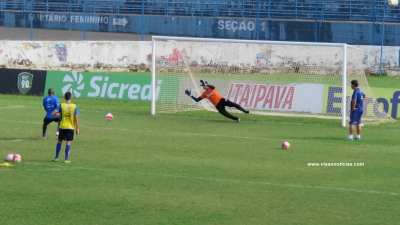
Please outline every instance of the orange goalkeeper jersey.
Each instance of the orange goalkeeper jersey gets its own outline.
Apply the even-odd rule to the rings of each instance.
[[[204,91],[200,97],[204,99],[204,98],[208,98],[211,103],[215,106],[216,106],[223,97],[214,89],[210,88],[208,88],[205,92]]]

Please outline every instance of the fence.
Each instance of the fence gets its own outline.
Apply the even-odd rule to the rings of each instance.
[[[101,13],[106,13],[118,15],[123,14],[136,14],[153,15],[176,16],[189,16],[226,17],[253,18],[308,20],[313,19],[320,21],[355,21],[372,22],[382,21],[384,4],[385,1],[381,0],[364,1],[358,0],[341,1],[331,0],[285,0],[281,1],[273,0],[213,0],[124,0],[34,0],[30,1],[26,0],[3,0],[0,4],[0,10],[15,10],[23,12],[29,12],[32,10],[35,12],[65,12],[70,13],[74,12]],[[400,22],[400,8],[391,8],[385,20],[388,22]]]
[[[144,36],[153,34],[162,35],[225,38],[268,40],[287,40],[321,42],[339,42],[353,44],[368,44],[372,45],[381,44],[382,39],[385,45],[400,45],[400,8],[391,8],[385,5],[385,0],[373,0],[369,1],[353,0],[344,1],[326,0],[204,0],[29,0],[1,0],[0,5],[0,27],[21,27],[30,28],[29,40],[35,40],[36,28],[64,30],[78,30],[83,32],[82,39],[87,40],[86,32],[95,31],[116,33],[141,34],[140,40],[144,40]],[[384,27],[388,28],[383,32]]]

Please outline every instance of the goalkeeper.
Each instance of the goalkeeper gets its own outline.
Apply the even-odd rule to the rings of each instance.
[[[201,85],[205,91],[203,92],[201,96],[197,98],[193,96],[192,97],[191,91],[185,89],[185,93],[195,101],[198,102],[205,98],[208,98],[211,103],[215,106],[219,113],[226,117],[236,121],[240,123],[241,119],[232,115],[228,112],[226,111],[225,107],[234,107],[239,110],[247,114],[250,112],[246,110],[236,103],[232,102],[231,101],[224,98],[216,91],[215,86],[208,84],[208,82],[201,80],[200,81]]]

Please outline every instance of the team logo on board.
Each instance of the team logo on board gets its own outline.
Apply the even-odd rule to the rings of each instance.
[[[23,72],[18,75],[18,85],[17,83],[18,89],[19,91],[24,94],[28,92],[31,88],[33,83],[33,74],[27,72]]]

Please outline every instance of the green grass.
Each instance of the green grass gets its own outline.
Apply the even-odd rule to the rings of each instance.
[[[338,79],[338,76],[333,76],[329,75],[325,76],[320,76],[310,75],[298,73],[288,73],[284,74],[256,74],[251,78],[255,81],[283,82],[288,82],[293,83],[297,82],[301,83],[306,81],[310,83],[323,84],[341,85],[341,79]],[[367,76],[367,80],[370,87],[387,88],[398,88],[400,85],[400,77],[384,76]],[[239,80],[248,81],[248,74],[195,74],[200,79],[214,79]],[[186,77],[188,73],[174,73],[174,76],[179,76]],[[151,73],[144,73],[133,73],[136,75],[146,75],[150,76]],[[172,74],[164,73],[159,73],[158,76],[169,76]]]
[[[0,193],[1,224],[212,224],[396,224],[400,221],[399,160],[400,155],[399,122],[364,127],[362,141],[344,142],[349,132],[340,126],[340,121],[302,118],[268,117],[239,114],[243,121],[236,123],[216,113],[202,111],[151,116],[149,104],[125,102],[74,100],[80,108],[81,134],[74,138],[70,158],[72,164],[52,163],[56,141],[54,134],[56,124],[49,124],[47,140],[40,140],[42,120],[44,115],[40,97],[0,95],[0,154],[3,158],[8,152],[21,153],[23,161],[11,167],[0,167],[2,185]],[[364,163],[363,167],[309,167],[307,163],[319,163],[323,162],[332,163],[341,162]],[[280,145],[287,139],[291,144],[291,150],[281,150]],[[104,119],[106,112],[113,112],[115,120],[109,122]]]
[[[251,81],[269,82],[284,83],[307,83],[322,84],[341,85],[341,78],[338,76],[327,75],[325,76],[317,76],[309,74],[297,73],[285,73],[283,74],[252,74]],[[242,81],[249,82],[249,74],[231,73],[233,74],[220,74],[214,73],[216,74],[204,74],[199,73],[194,75],[195,77],[206,80],[211,79],[227,80]],[[187,77],[187,73],[174,73],[173,76]],[[164,73],[159,73],[158,76],[170,76],[171,74]]]
[[[390,76],[386,77],[372,76],[368,76],[367,78],[368,82],[371,87],[388,88],[399,88],[400,84],[400,80],[398,76],[394,77]]]

